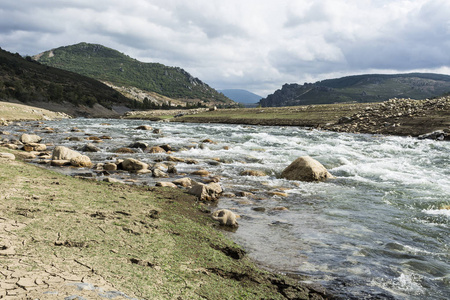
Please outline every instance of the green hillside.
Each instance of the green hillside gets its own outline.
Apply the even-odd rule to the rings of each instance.
[[[71,71],[103,81],[107,81],[117,86],[124,86],[135,87],[146,91],[155,92],[161,95],[175,99],[192,99],[201,100],[208,103],[231,103],[232,101],[197,78],[193,77],[183,69],[176,67],[170,67],[157,63],[144,63],[130,57],[115,50],[97,44],[79,43],[79,44],[57,48],[32,57],[41,63],[51,66]]]
[[[330,79],[301,85],[297,84],[287,84],[283,85],[282,89],[276,91],[266,98],[261,100],[260,104],[267,107],[274,106],[274,107],[317,104],[326,104],[346,102],[357,102],[361,103],[385,101],[394,98],[426,99],[439,96],[450,91],[450,76],[446,75],[425,73],[412,73],[408,74],[397,74],[393,75],[373,74],[349,76],[336,79]]]
[[[125,106],[132,106],[133,102],[113,89],[98,81],[82,75],[44,65],[32,60],[30,57],[24,58],[18,54],[14,54],[0,49],[0,99],[5,100],[18,100],[25,103],[30,102],[48,102],[61,103],[68,102],[77,106],[83,105],[89,107],[99,104],[107,108],[111,108],[116,105]]]

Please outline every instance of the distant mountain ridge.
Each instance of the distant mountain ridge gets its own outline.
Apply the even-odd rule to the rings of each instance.
[[[245,104],[254,104],[258,102],[264,97],[262,97],[249,91],[242,89],[223,89],[225,90],[218,90],[226,96],[236,102],[242,103]]]
[[[24,58],[17,54],[13,54],[7,51],[0,49],[0,99],[7,101],[11,100],[18,101],[25,103],[31,103],[35,106],[58,111],[62,111],[75,116],[118,116],[119,114],[114,108],[121,108],[133,107],[133,101],[111,88],[97,80],[72,72],[43,65],[33,60],[29,57]]]
[[[386,101],[392,98],[402,98],[423,99],[435,97],[439,96],[450,91],[450,76],[446,75],[429,73],[411,73],[407,74],[395,74],[391,75],[379,74],[371,74],[348,76],[340,78],[323,80],[315,83],[295,84],[286,84],[280,89],[260,101],[261,106],[266,107],[274,107],[317,104],[327,104],[343,102],[377,102]]]
[[[200,100],[206,103],[232,103],[232,101],[199,79],[192,76],[184,70],[178,67],[170,67],[157,63],[144,63],[132,58],[113,49],[98,44],[81,43],[57,48],[33,56],[34,59],[43,64],[67,70],[87,76],[101,81],[108,82],[115,86],[135,87],[142,90],[157,93],[163,96],[175,99],[196,100]]]

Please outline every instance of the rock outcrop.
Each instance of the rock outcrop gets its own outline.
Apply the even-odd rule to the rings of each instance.
[[[281,177],[289,180],[310,181],[323,181],[327,179],[334,178],[321,163],[314,159],[308,156],[304,156],[297,159],[293,162],[286,168],[282,171]]]

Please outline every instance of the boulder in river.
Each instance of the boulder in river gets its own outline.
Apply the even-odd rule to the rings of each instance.
[[[130,172],[144,173],[145,172],[150,172],[152,171],[148,170],[149,165],[136,159],[131,158],[127,158],[120,164],[123,169]]]
[[[88,167],[88,168],[92,166],[92,163],[89,157],[85,155],[81,155],[74,157],[71,159],[70,160],[70,164],[75,167]]]
[[[89,143],[87,144],[81,148],[81,151],[86,152],[100,152],[101,150],[93,144],[91,143]]]
[[[314,159],[308,156],[300,157],[293,162],[286,168],[282,171],[281,177],[289,180],[310,181],[322,181],[327,179],[334,178],[321,163]]]
[[[152,130],[153,128],[151,126],[147,125],[141,125],[137,127],[134,129],[141,130]]]
[[[260,177],[267,176],[267,175],[264,171],[258,170],[245,170],[240,173],[241,176],[258,176]]]

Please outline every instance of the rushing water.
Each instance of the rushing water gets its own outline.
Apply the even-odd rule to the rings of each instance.
[[[180,163],[176,166],[179,173],[188,173],[202,167],[222,177],[221,184],[226,192],[252,191],[253,196],[221,198],[218,207],[234,209],[241,217],[239,230],[229,235],[247,249],[251,257],[278,271],[309,276],[310,281],[321,284],[342,298],[361,299],[379,298],[408,299],[450,299],[450,143],[409,138],[335,133],[289,127],[268,127],[229,125],[155,123],[140,121],[75,119],[43,124],[57,129],[58,134],[40,134],[44,141],[76,148],[87,143],[64,140],[68,136],[108,135],[113,138],[97,145],[103,152],[86,154],[95,162],[104,162],[112,157],[114,149],[128,145],[134,141],[143,141],[151,146],[169,144],[176,149],[185,149],[172,155],[199,160],[198,166]],[[306,154],[318,160],[337,178],[323,183],[307,183],[277,179],[281,171],[295,159]],[[166,155],[139,153],[132,155],[141,160],[150,163]],[[269,176],[262,177],[240,176],[242,170],[264,170]],[[133,129],[144,123],[162,130],[162,134]],[[147,175],[139,175],[137,179],[148,184],[154,184],[155,180]],[[271,191],[284,191],[288,196],[272,196]],[[68,132],[73,125],[79,127],[84,133]],[[216,144],[200,144],[206,138],[214,140]],[[220,158],[221,164],[215,163],[214,158]],[[284,206],[289,210],[274,210]]]

